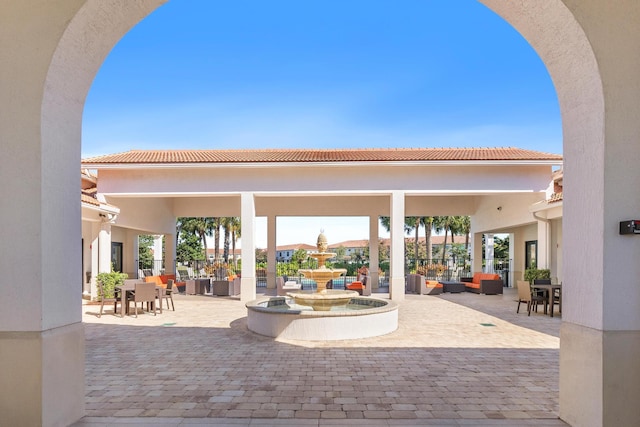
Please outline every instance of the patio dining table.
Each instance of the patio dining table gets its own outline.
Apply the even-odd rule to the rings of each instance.
[[[126,295],[128,291],[135,291],[135,283],[127,283],[122,285],[114,287],[115,289],[120,290],[120,314],[122,318],[125,313],[125,304],[127,304],[126,314],[128,314],[128,304],[126,299]],[[160,302],[162,297],[163,288],[159,286],[156,286],[156,292]],[[160,311],[162,314],[162,304],[160,304]]]
[[[556,289],[561,295],[562,289],[562,284],[536,284],[532,286],[532,290],[544,290],[548,299],[549,309],[549,313],[550,317],[554,316],[553,311],[554,304],[553,302],[554,296]],[[561,313],[561,304],[559,310]],[[561,298],[560,296],[560,302]]]

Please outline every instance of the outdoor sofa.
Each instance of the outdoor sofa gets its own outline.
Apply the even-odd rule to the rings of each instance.
[[[465,286],[465,291],[481,294],[485,294],[489,295],[494,294],[503,294],[503,281],[498,274],[490,273],[483,273],[475,272],[472,278],[461,278],[460,280]]]
[[[406,291],[410,293],[415,293],[423,295],[437,295],[443,293],[443,285],[437,281],[431,280],[427,280],[426,276],[418,274],[408,274],[406,280]]]

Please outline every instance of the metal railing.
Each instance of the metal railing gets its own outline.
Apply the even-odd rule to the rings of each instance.
[[[416,266],[415,260],[405,260],[405,274],[414,273],[422,274],[429,280],[459,280],[465,277],[472,277],[474,272],[472,268],[473,263],[471,258],[455,257],[449,257],[444,260],[440,259],[419,259]],[[305,289],[315,289],[315,282],[310,279],[305,279],[298,271],[302,269],[313,269],[318,267],[317,260],[312,259],[304,262],[276,262],[276,276],[282,276],[302,284]],[[176,267],[181,276],[194,277],[202,277],[202,271],[207,270],[205,275],[221,280],[231,271],[226,267],[213,267],[210,261],[192,261]],[[510,286],[509,281],[509,271],[512,263],[512,259],[495,259],[489,262],[483,260],[483,272],[492,272],[500,275],[506,286]],[[345,283],[347,284],[357,280],[357,271],[364,263],[344,263],[334,262],[330,264],[336,268],[347,268],[347,275],[333,280],[334,289],[344,289]],[[154,275],[165,274],[164,263],[160,261],[154,261],[150,263],[144,264],[138,261],[139,269],[145,275]],[[256,287],[261,288],[267,287],[267,271],[265,263],[259,263],[256,269]],[[380,286],[388,285],[388,260],[382,260],[379,269],[381,273],[379,277]],[[175,272],[168,272],[166,274],[172,274]]]
[[[138,265],[138,277],[142,271],[142,277],[151,276],[156,276],[165,274],[165,266],[163,260],[152,260],[146,261],[136,260],[136,264]]]

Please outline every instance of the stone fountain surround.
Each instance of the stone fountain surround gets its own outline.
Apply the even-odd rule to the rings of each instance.
[[[284,340],[321,341],[368,338],[393,333],[398,327],[398,306],[394,301],[368,297],[354,297],[360,303],[382,304],[381,306],[358,310],[346,311],[278,310],[269,308],[265,305],[273,297],[261,297],[246,304],[248,311],[247,321],[248,329],[258,334]]]
[[[286,304],[284,297],[269,297],[257,299],[246,304],[248,311],[248,329],[259,334],[279,339],[313,341],[337,340],[365,338],[383,335],[393,332],[398,328],[398,305],[392,301],[369,297],[356,297],[357,292],[326,290],[326,283],[331,279],[346,273],[346,269],[328,269],[324,262],[336,255],[327,251],[327,240],[322,231],[317,240],[318,252],[309,255],[318,260],[318,268],[298,270],[306,277],[317,281],[317,291],[312,293],[304,292],[288,292],[289,297],[293,298],[297,304],[314,307],[311,311],[291,309],[282,310],[282,306]],[[345,305],[351,301],[361,305],[370,305],[365,309],[330,311],[332,305]],[[269,303],[275,303],[279,308],[271,308]]]

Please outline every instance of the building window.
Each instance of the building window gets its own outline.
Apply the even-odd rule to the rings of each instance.
[[[537,268],[537,239],[532,241],[525,241],[525,269],[533,268]]]

